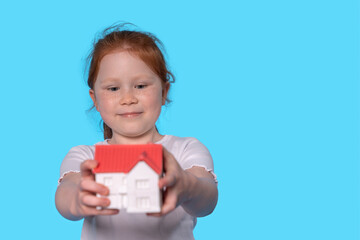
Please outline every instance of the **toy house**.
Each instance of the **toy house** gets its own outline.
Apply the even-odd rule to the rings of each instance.
[[[162,201],[162,196],[161,191],[158,186],[158,181],[163,172],[163,162],[162,145],[158,144],[148,144],[144,145],[95,145],[95,159],[99,164],[94,170],[96,181],[108,187],[110,192],[108,197],[111,203],[108,208],[126,209],[129,213],[145,213],[160,212]]]

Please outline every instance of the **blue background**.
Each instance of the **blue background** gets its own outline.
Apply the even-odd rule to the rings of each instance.
[[[34,236],[38,239],[80,239],[81,222],[71,222],[61,217],[55,208],[54,199],[61,161],[71,147],[82,144],[91,144],[102,140],[96,113],[85,113],[91,104],[83,74],[84,60],[96,33],[115,22],[121,20],[132,22],[144,30],[155,33],[165,44],[170,66],[177,78],[169,96],[174,101],[164,111],[158,124],[161,133],[196,137],[208,147],[213,156],[220,190],[218,206],[212,215],[199,219],[195,232],[196,239],[244,239],[249,240],[328,239],[359,239],[359,7],[358,1],[333,0],[171,1],[62,1],[0,1],[0,31],[1,175],[2,236],[20,239]]]

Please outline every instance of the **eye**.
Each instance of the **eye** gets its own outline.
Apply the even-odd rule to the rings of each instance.
[[[106,90],[112,91],[116,91],[120,88],[116,87],[110,87]]]
[[[134,87],[137,89],[143,89],[148,86],[144,84],[139,84]]]

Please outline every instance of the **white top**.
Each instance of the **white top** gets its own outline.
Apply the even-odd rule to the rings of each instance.
[[[99,240],[112,239],[124,239],[128,240],[135,239],[164,239],[175,240],[194,239],[193,230],[196,224],[196,218],[185,212],[180,205],[175,210],[163,217],[152,217],[145,214],[129,214],[122,210],[118,215],[106,216],[100,216],[86,217],[84,220],[81,239],[88,240],[95,239]],[[214,175],[214,180],[217,182],[215,174],[213,172],[213,160],[207,148],[200,142],[197,139],[188,137],[183,138],[170,135],[166,135],[156,144],[162,144],[168,151],[172,153],[183,169],[188,169],[194,166],[198,166],[203,167]],[[60,172],[60,182],[63,176],[69,172],[79,172],[81,162],[88,159],[94,159],[95,146],[81,145],[72,148],[65,157],[61,165]],[[107,140],[97,143],[98,144],[108,144]]]

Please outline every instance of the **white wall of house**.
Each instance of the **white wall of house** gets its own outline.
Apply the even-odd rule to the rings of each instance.
[[[157,173],[152,170],[145,162],[141,161],[128,173],[128,205],[127,212],[159,212],[161,204],[161,194],[159,189],[158,184],[159,177]]]
[[[128,207],[127,206],[127,174],[121,173],[97,173],[96,176],[96,182],[100,183],[108,187],[110,191],[110,193],[108,197],[111,203],[108,207],[109,208],[115,208],[119,209]]]
[[[108,208],[118,208],[116,209],[126,208],[127,212],[142,213],[160,212],[162,200],[161,192],[158,186],[159,175],[150,168],[145,162],[141,161],[127,174],[121,173],[96,173],[96,182],[103,184],[109,188],[110,192],[108,197],[111,203]]]

